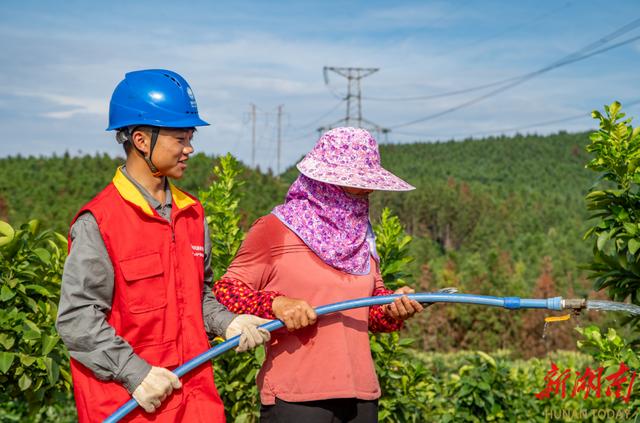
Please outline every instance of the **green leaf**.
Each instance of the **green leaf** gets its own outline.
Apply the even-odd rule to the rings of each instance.
[[[32,321],[28,319],[24,319],[23,326],[28,330],[34,331],[40,334],[40,330],[38,326]]]
[[[592,200],[596,201],[601,198],[606,197],[606,192],[602,191],[591,191],[585,198],[588,200]]]
[[[638,230],[638,226],[636,224],[628,222],[626,222],[622,225],[624,226],[625,230],[629,235],[634,236],[636,235]]]
[[[16,292],[12,290],[6,285],[2,285],[0,289],[0,301],[5,302],[13,298],[16,294]]]
[[[47,372],[47,377],[50,385],[54,385],[58,381],[60,373],[60,369],[58,364],[49,357],[45,357],[44,360]]]
[[[36,357],[30,356],[26,354],[19,354],[19,357],[22,364],[27,367],[31,366],[36,360]]]
[[[40,225],[40,224],[39,220],[35,219],[31,219],[27,224],[27,228],[32,235],[36,235],[37,231],[38,232]]]
[[[371,346],[371,348],[372,352],[377,353],[381,353],[385,351],[379,343],[373,343],[372,341]]]
[[[42,340],[42,355],[47,355],[50,353],[57,343],[59,338],[56,336],[43,335]]]
[[[4,374],[8,371],[12,364],[15,357],[15,353],[4,352],[0,352],[0,373]]]
[[[405,347],[403,346],[408,346],[414,343],[415,343],[415,339],[411,338],[403,338],[399,340],[399,345]]]
[[[0,345],[2,345],[3,346],[5,350],[10,350],[12,346],[13,346],[15,342],[15,338],[9,334],[3,333],[1,334],[0,335]]]
[[[23,330],[23,339],[28,340],[35,340],[40,339],[41,333],[38,331],[29,330],[25,330],[24,332]]]
[[[640,242],[635,239],[630,239],[628,243],[628,247],[629,251],[631,254],[635,254],[640,248]]]
[[[15,235],[15,230],[6,222],[0,220],[0,247],[8,244],[14,239]]]
[[[259,364],[262,364],[264,362],[265,358],[265,349],[263,345],[258,346],[260,347],[255,348],[254,353],[255,358]]]
[[[482,359],[493,367],[496,368],[497,366],[495,359],[486,353],[482,351],[476,351],[476,355],[477,353]]]
[[[24,286],[26,290],[34,292],[43,296],[50,297],[54,295],[48,290],[44,287],[39,285],[33,284],[27,284],[29,285],[24,285]]]
[[[25,372],[20,378],[18,382],[19,388],[23,391],[27,390],[31,385],[32,384],[32,380]]]
[[[57,232],[54,232],[54,236],[61,245],[66,248],[68,244],[68,239],[64,236],[61,234]]]
[[[49,264],[51,260],[51,254],[46,249],[42,248],[35,248],[33,251],[44,264]]]
[[[598,236],[596,244],[598,250],[603,251],[604,248],[606,243],[609,239],[609,235],[606,231]]]

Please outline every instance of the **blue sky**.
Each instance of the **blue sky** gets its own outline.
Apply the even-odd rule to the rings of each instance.
[[[491,92],[497,87],[427,100],[387,100],[426,96],[470,88],[526,74],[553,63],[640,18],[640,1],[488,1],[472,0],[426,1],[219,2],[207,1],[173,2],[158,1],[60,2],[26,1],[3,1],[0,8],[0,125],[4,139],[0,156],[95,153],[122,154],[111,133],[105,132],[110,94],[127,71],[148,68],[165,68],[177,71],[189,81],[196,96],[202,117],[213,124],[197,133],[195,149],[212,155],[230,152],[251,165],[250,102],[258,106],[256,164],[276,169],[277,106],[283,104],[281,168],[294,164],[317,140],[316,128],[345,117],[346,79],[330,73],[328,86],[323,80],[322,66],[380,68],[378,72],[362,80],[363,117],[390,129],[387,142],[436,141],[519,131],[543,133],[591,129],[590,111],[616,99],[628,103],[640,100],[640,41],[634,42],[539,75],[523,83],[455,111],[435,116]],[[597,47],[601,48],[640,35],[640,26]],[[585,117],[541,126],[535,124],[581,115]],[[627,108],[630,115],[640,115],[640,103]]]

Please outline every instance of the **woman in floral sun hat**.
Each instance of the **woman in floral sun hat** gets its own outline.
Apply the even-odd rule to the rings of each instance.
[[[290,332],[275,332],[267,349],[266,359],[258,376],[261,404],[261,422],[303,421],[310,422],[377,422],[377,400],[381,395],[370,350],[368,332],[388,332],[401,329],[403,321],[424,309],[420,304],[404,296],[387,305],[349,310],[317,318],[312,307],[363,297],[391,294],[382,281],[369,212],[368,195],[374,190],[407,191],[415,188],[381,167],[377,142],[366,130],[354,128],[335,128],[324,134],[313,149],[297,166],[301,173],[289,189],[285,202],[255,222],[226,273],[214,286],[216,298],[233,312],[254,314],[266,318],[282,320]],[[414,292],[406,286],[394,291],[402,294]]]

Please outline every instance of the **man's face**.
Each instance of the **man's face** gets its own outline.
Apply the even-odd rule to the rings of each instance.
[[[152,153],[151,160],[158,170],[165,176],[175,179],[180,179],[184,174],[189,156],[194,150],[191,143],[194,135],[194,129],[190,128],[162,128],[159,133],[155,147]]]

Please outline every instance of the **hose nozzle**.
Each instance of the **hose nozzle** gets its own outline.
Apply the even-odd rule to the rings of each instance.
[[[569,309],[577,313],[581,312],[582,310],[586,308],[587,303],[586,299],[562,299],[561,304],[562,309]]]

